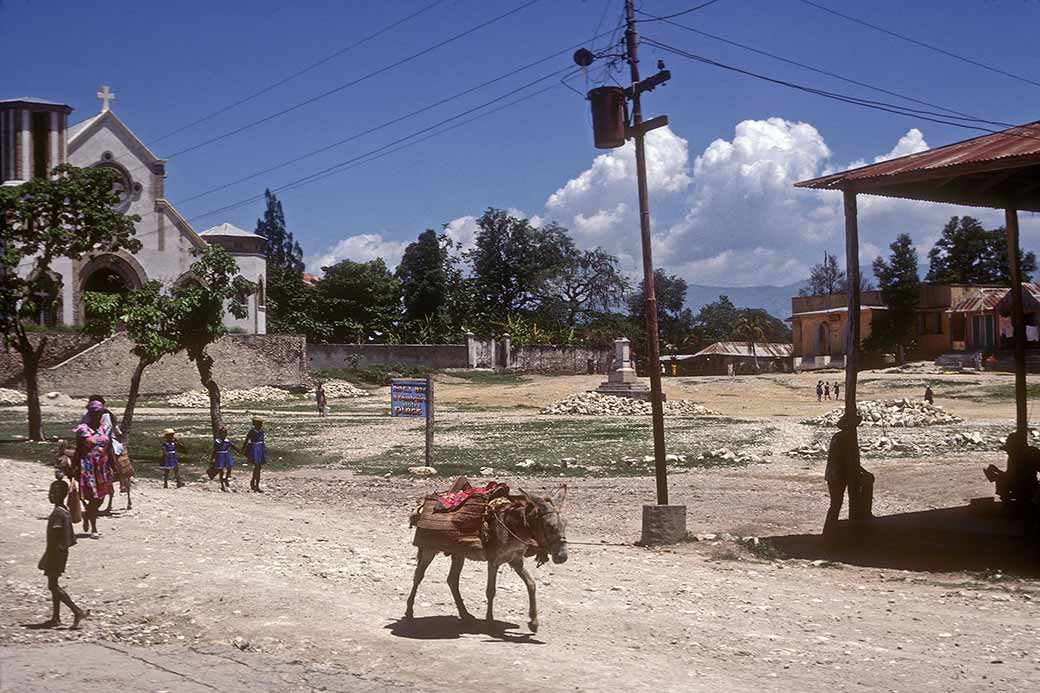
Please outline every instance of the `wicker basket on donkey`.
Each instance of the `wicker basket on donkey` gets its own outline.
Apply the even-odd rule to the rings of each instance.
[[[459,508],[449,512],[433,512],[438,500],[436,495],[427,496],[417,511],[418,516],[413,522],[416,528],[412,544],[418,547],[464,555],[479,560],[484,560],[480,531],[488,501],[487,495],[475,493],[469,496]]]

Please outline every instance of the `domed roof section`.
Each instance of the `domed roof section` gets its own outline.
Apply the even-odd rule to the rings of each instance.
[[[229,223],[225,222],[201,232],[201,236],[205,237],[210,236],[238,237],[257,238],[263,239],[263,237],[235,226]]]

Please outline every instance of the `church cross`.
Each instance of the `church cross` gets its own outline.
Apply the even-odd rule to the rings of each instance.
[[[110,92],[108,85],[102,85],[101,91],[97,92],[96,96],[102,103],[101,113],[110,110],[109,103],[110,101],[115,99],[116,97],[114,93]]]

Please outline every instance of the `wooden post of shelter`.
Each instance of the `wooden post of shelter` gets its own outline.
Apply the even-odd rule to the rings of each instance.
[[[1025,346],[1026,341],[1021,272],[1019,257],[1019,230],[1017,209],[1009,206],[1005,210],[1005,224],[1009,266],[1011,278],[1010,295],[1011,293],[1015,373],[1016,429],[1024,440],[1027,440],[1028,429]],[[1013,461],[1018,456],[1009,456],[1009,467]]]
[[[860,309],[861,305],[858,231],[858,216],[856,192],[846,187],[843,191],[844,199],[846,261],[846,269],[848,300],[847,304],[848,318],[845,351],[845,416],[851,419],[857,415],[857,381],[859,361],[860,333]],[[853,440],[857,438],[855,429],[852,430]]]

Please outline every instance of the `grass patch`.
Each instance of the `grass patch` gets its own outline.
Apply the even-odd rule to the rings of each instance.
[[[531,381],[528,377],[516,372],[501,372],[474,370],[459,370],[445,373],[453,378],[465,381],[469,384],[516,386]],[[447,386],[457,385],[462,383],[449,383],[442,383]]]

